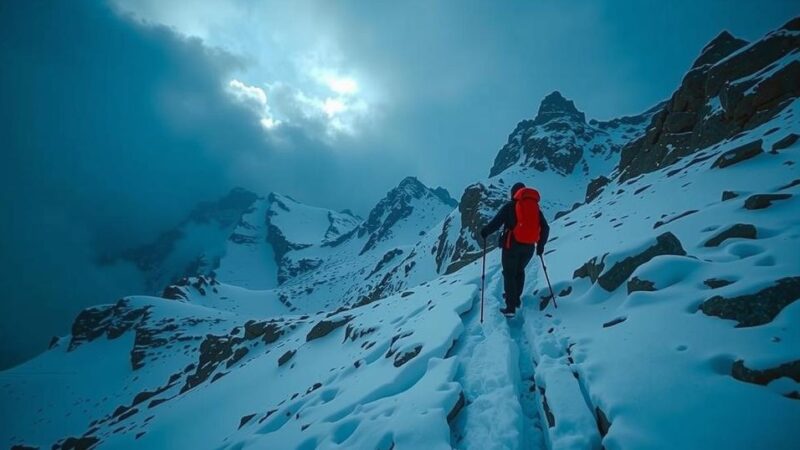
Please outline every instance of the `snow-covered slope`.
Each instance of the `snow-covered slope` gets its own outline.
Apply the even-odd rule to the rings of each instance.
[[[68,336],[54,339],[50,349],[29,362],[0,373],[0,443],[59,448],[310,448],[615,449],[796,449],[800,435],[800,257],[800,119],[799,83],[800,18],[759,40],[750,44],[724,33],[705,48],[671,99],[638,117],[588,123],[572,103],[553,93],[544,101],[536,118],[520,124],[498,156],[489,178],[468,187],[457,206],[444,192],[407,178],[378,203],[366,220],[301,204],[281,195],[253,199],[224,221],[227,234],[209,243],[221,260],[213,275],[186,278],[164,290],[161,298],[136,296],[82,311]],[[481,263],[476,233],[505,199],[516,180],[540,189],[552,232],[545,259],[556,299],[552,299],[540,261],[529,264],[521,314],[508,321],[496,311],[503,301],[500,251],[491,247],[486,259],[485,311],[480,307]]]
[[[404,283],[396,285],[390,290],[383,281],[389,272],[408,272],[415,263],[402,264],[413,254],[414,247],[421,237],[425,239],[428,231],[443,219],[457,204],[443,188],[430,189],[414,177],[406,177],[370,210],[366,220],[351,231],[335,239],[287,253],[287,266],[299,268],[293,274],[293,278],[280,287],[280,296],[300,311],[311,312],[327,308],[333,309],[350,304],[364,304],[398,291],[410,284]],[[437,274],[433,272],[427,274],[426,280],[433,279]]]

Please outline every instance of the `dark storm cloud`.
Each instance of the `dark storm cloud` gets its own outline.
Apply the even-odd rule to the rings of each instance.
[[[0,222],[0,270],[3,294],[0,304],[0,368],[43,349],[52,334],[65,334],[74,315],[83,307],[141,291],[135,274],[130,268],[100,269],[92,264],[99,252],[137,245],[176,223],[197,202],[217,197],[235,185],[282,190],[318,203],[347,204],[343,189],[353,188],[352,177],[346,158],[336,158],[323,143],[299,127],[288,127],[268,137],[249,105],[237,102],[226,90],[231,71],[242,66],[236,58],[179,35],[165,27],[146,26],[117,14],[96,2],[3,2],[0,6],[0,144],[3,154],[0,175],[3,216]]]
[[[687,0],[667,1],[540,1],[494,2],[485,1],[315,2],[307,11],[315,11],[319,20],[326,23],[352,64],[370,75],[392,95],[386,116],[385,141],[400,143],[396,148],[418,162],[413,171],[436,183],[442,183],[458,195],[466,184],[487,174],[495,154],[519,120],[533,117],[543,96],[558,89],[591,118],[605,119],[641,112],[670,96],[703,46],[725,28],[748,40],[756,39],[800,12],[796,1],[772,1]]]

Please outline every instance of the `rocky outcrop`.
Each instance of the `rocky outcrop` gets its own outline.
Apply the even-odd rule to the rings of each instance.
[[[634,292],[641,291],[655,291],[656,289],[654,282],[647,280],[641,279],[637,277],[632,277],[627,283],[627,292],[629,295]]]
[[[754,157],[764,153],[762,146],[762,140],[761,139],[742,145],[726,152],[719,156],[717,160],[711,166],[715,168],[724,168]]]
[[[743,360],[738,360],[734,362],[731,371],[731,375],[737,380],[749,383],[761,385],[766,385],[773,381],[785,377],[800,383],[800,360],[788,362],[775,367],[761,370],[748,368],[745,364]]]
[[[755,194],[747,198],[744,203],[744,209],[755,210],[764,209],[770,207],[774,201],[787,200],[793,196],[790,194]]]
[[[375,267],[366,278],[370,278],[381,270],[386,267],[386,265],[397,257],[403,254],[403,250],[396,248],[391,250],[384,254],[384,255]]]
[[[115,339],[140,323],[145,316],[149,308],[145,307],[136,308],[131,306],[128,299],[122,298],[113,305],[105,305],[87,308],[80,312],[73,323],[71,331],[71,339],[67,351],[72,351],[81,345],[92,341],[102,336],[111,339]]]
[[[603,190],[610,182],[611,180],[604,176],[600,176],[590,181],[587,187],[585,197],[585,203],[587,204],[594,200]]]
[[[306,337],[306,343],[326,336],[335,330],[348,323],[354,317],[350,316],[346,316],[341,318],[330,320],[322,320],[316,324],[312,328],[308,333]]]
[[[791,31],[798,27],[799,19],[794,19],[780,29],[749,45],[725,32],[706,46],[664,108],[654,116],[646,133],[622,148],[618,170],[621,182],[671,165],[683,157],[732,137],[744,130],[752,129],[768,121],[784,108],[790,100],[800,95],[800,62],[796,56],[800,43],[800,35]]]
[[[728,228],[718,233],[706,241],[703,245],[706,247],[716,247],[726,240],[732,238],[755,239],[757,238],[757,231],[754,225],[748,224],[743,224],[739,223],[731,226]]]
[[[599,258],[595,256],[573,272],[573,279],[580,278],[589,278],[592,283],[595,283],[605,267],[604,259],[609,254],[606,254]]]
[[[735,37],[727,31],[723,31],[703,48],[700,55],[692,65],[692,69],[709,64],[713,64],[743,47],[747,45],[747,41]]]
[[[613,291],[626,281],[635,270],[640,266],[648,262],[656,256],[665,255],[674,255],[685,256],[686,253],[677,237],[668,231],[656,237],[655,243],[638,253],[624,258],[603,272],[597,279],[598,284],[604,289],[609,292]]]
[[[796,142],[797,142],[800,137],[798,134],[793,133],[789,133],[788,135],[781,139],[775,142],[772,146],[772,151],[775,152],[785,149],[791,146]]]
[[[482,249],[479,243],[481,241],[480,230],[508,200],[508,191],[505,186],[485,185],[477,183],[467,187],[459,203],[458,212],[461,225],[458,236],[452,244],[445,242],[438,244],[442,250],[441,267],[445,267],[444,272],[449,274],[454,272],[480,257]],[[495,247],[496,243],[494,239],[488,239],[487,244],[487,251]],[[445,261],[447,245],[453,246],[449,256]]]
[[[703,281],[704,285],[712,289],[717,289],[731,284],[734,282],[728,280],[716,278],[710,278]]]
[[[737,327],[750,327],[769,323],[787,306],[800,298],[800,277],[788,277],[777,280],[775,284],[752,294],[747,294],[729,298],[715,296],[702,303],[700,309],[704,314],[738,322]]]

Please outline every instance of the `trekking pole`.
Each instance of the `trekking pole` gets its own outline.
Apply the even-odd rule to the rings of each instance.
[[[548,275],[546,266],[543,257],[543,255],[539,254],[541,262],[544,272],[549,289],[551,293],[551,297],[553,300],[554,305],[555,309],[557,309],[557,305],[556,298],[549,280],[549,276]]]
[[[481,288],[481,300],[480,319],[480,323],[483,324],[484,306],[484,301],[485,279],[485,270],[486,248],[486,240],[487,239],[483,238],[483,254],[482,258],[483,260],[482,265]]]

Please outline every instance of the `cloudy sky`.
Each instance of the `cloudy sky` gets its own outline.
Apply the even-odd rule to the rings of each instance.
[[[701,48],[724,28],[746,39],[755,39],[800,11],[796,2],[694,1],[531,1],[511,2],[469,1],[429,2],[301,1],[253,2],[115,0],[117,8],[145,21],[166,25],[183,35],[197,37],[242,58],[243,68],[232,74],[231,90],[257,110],[268,130],[293,123],[324,142],[344,166],[322,171],[317,178],[333,196],[320,200],[337,208],[352,207],[364,213],[376,199],[406,174],[415,174],[428,184],[445,186],[458,198],[465,185],[486,174],[496,153],[516,123],[535,114],[540,99],[553,90],[559,90],[593,118],[606,119],[640,112],[670,95]],[[295,170],[287,173],[289,180],[277,182],[267,168],[259,168],[253,176],[270,173],[270,177],[248,182],[293,191]],[[353,197],[350,182],[354,170],[371,189]],[[305,190],[293,194],[311,202],[314,194]]]
[[[457,199],[466,185],[486,175],[496,153],[518,121],[533,116],[542,97],[558,89],[590,117],[603,119],[640,112],[670,95],[702,47],[723,29],[752,40],[799,14],[795,1],[488,1],[266,1],[158,0],[66,1],[0,1],[0,197],[4,209],[0,224],[0,275],[5,294],[0,302],[0,368],[42,350],[51,334],[64,334],[79,309],[137,291],[131,273],[98,271],[93,263],[99,253],[141,244],[175,223],[198,201],[218,197],[237,184],[261,192],[280,191],[308,203],[367,214],[370,207],[405,176],[413,174],[429,185],[446,187]]]

